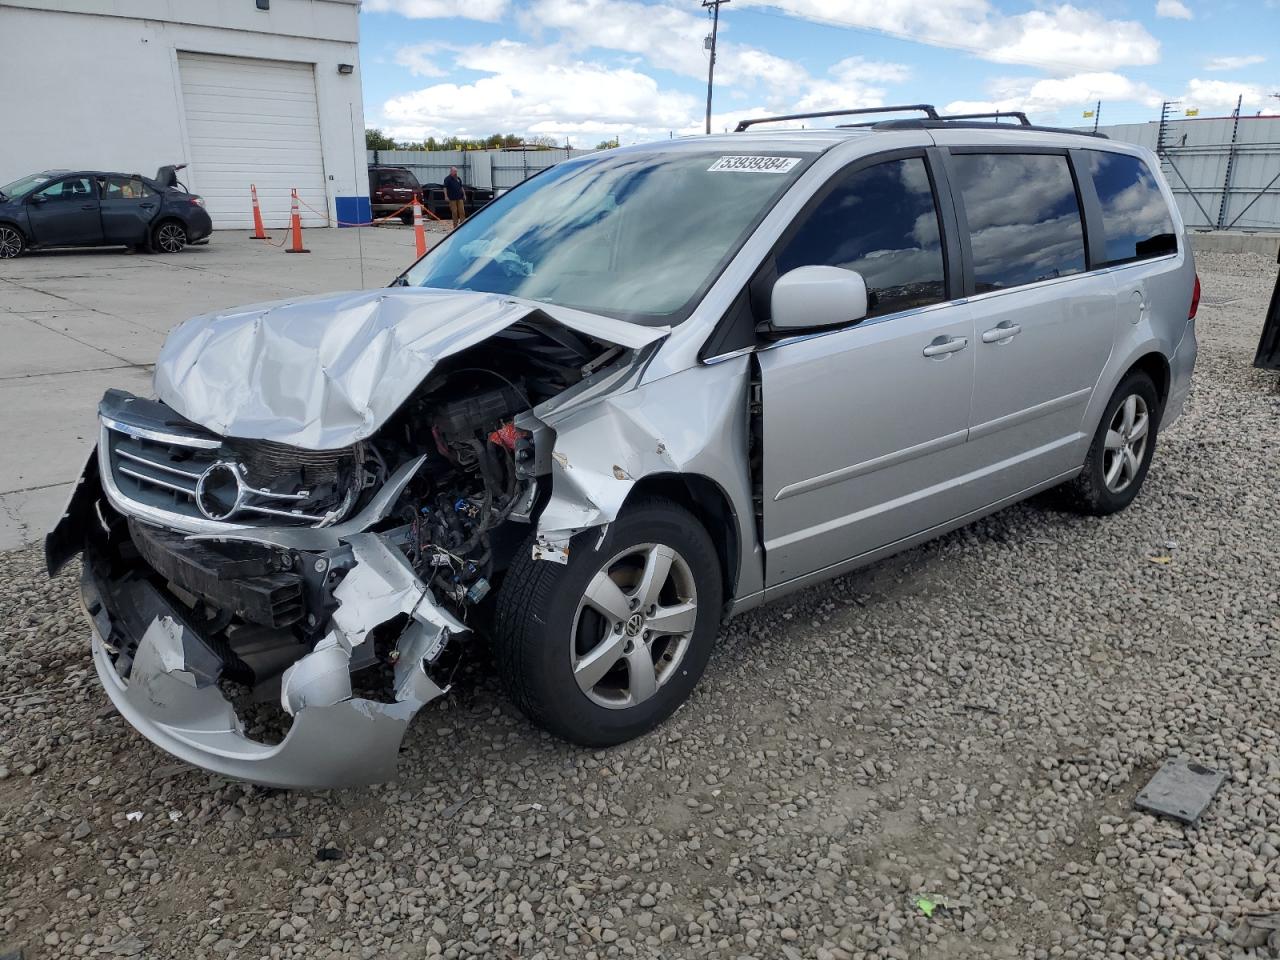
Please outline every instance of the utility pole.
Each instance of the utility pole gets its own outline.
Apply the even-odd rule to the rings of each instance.
[[[702,0],[702,7],[711,9],[712,15],[712,31],[708,40],[708,48],[710,52],[708,78],[705,129],[706,135],[711,133],[711,119],[713,84],[717,42],[719,9],[721,5],[731,0]]]

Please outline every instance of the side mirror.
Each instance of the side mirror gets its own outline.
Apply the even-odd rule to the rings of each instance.
[[[782,276],[774,283],[771,296],[771,326],[776,329],[802,329],[847,324],[866,318],[868,306],[865,281],[858,272],[837,267],[813,265],[795,268]]]
[[[42,205],[48,201],[48,197],[42,194],[36,194],[31,197],[30,202],[37,205]]]

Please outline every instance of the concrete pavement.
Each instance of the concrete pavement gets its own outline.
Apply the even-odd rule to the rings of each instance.
[[[117,249],[38,252],[0,263],[0,489],[0,551],[39,539],[61,510],[94,442],[96,405],[106,388],[118,387],[144,395],[150,392],[151,366],[168,330],[188,317],[205,312],[290,296],[384,286],[414,260],[413,231],[397,224],[362,230],[308,230],[304,236],[310,255],[287,255],[281,245],[248,239],[247,231],[217,231],[208,245],[192,247],[175,256],[140,255]],[[429,244],[443,231],[433,224]],[[285,239],[281,231],[272,234],[276,244]]]

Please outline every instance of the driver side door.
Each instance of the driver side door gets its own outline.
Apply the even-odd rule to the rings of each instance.
[[[868,158],[844,170],[801,212],[773,255],[778,277],[799,266],[828,264],[861,273],[868,291],[868,317],[847,326],[784,337],[758,350],[762,386],[763,512],[767,589],[823,571],[958,517],[979,505],[966,503],[961,479],[974,381],[974,320],[966,304],[949,302],[959,291],[947,267],[958,262],[955,219],[943,172],[922,149]]]
[[[103,238],[100,207],[96,182],[92,176],[73,175],[47,185],[27,199],[28,220],[36,243],[43,246],[90,245],[101,243]]]

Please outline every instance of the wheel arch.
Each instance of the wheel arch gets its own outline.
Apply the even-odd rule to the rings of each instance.
[[[1129,365],[1120,378],[1120,382],[1136,371],[1141,371],[1147,373],[1155,384],[1158,398],[1162,408],[1168,399],[1171,382],[1171,368],[1168,358],[1162,353],[1154,349],[1140,356]]]
[[[725,604],[729,603],[735,596],[741,558],[741,536],[736,512],[728,495],[718,483],[705,475],[670,472],[646,475],[634,484],[624,502],[624,506],[646,496],[661,496],[679,504],[692,513],[712,538],[720,565]]]
[[[16,230],[22,237],[27,246],[31,246],[33,242],[30,232],[17,219],[10,217],[0,217],[0,226],[6,226],[11,227]]]

